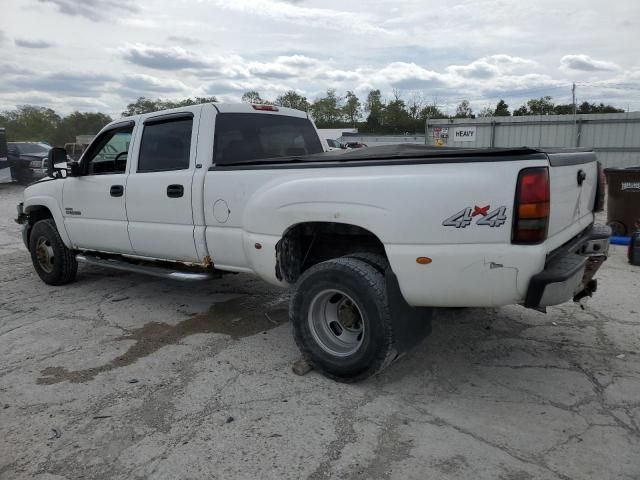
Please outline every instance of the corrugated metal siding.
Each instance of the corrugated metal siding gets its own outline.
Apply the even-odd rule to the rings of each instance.
[[[449,127],[449,138],[445,141],[448,146],[469,147],[490,147],[493,134],[494,147],[514,147],[523,146],[547,148],[552,147],[560,148],[585,147],[595,149],[599,159],[606,167],[622,167],[640,165],[640,113],[578,115],[575,117],[566,115],[479,118],[475,119],[439,119],[430,121],[427,139],[434,145],[433,128]],[[361,141],[371,146],[395,143],[424,143],[424,136],[363,136],[345,137],[353,141]],[[455,126],[472,126],[476,128],[475,140],[471,142],[460,142],[454,140],[452,133]]]

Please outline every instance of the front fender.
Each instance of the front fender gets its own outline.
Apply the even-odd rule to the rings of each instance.
[[[28,214],[40,207],[46,207],[51,213],[61,238],[67,248],[72,249],[72,245],[64,224],[64,219],[60,205],[54,197],[47,195],[39,195],[29,196],[25,195],[24,204],[24,212]]]

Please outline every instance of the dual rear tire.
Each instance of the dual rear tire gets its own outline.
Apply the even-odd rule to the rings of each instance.
[[[399,355],[385,277],[385,271],[389,266],[381,256],[365,253],[328,260],[318,264],[305,271],[299,280],[290,305],[289,313],[296,343],[307,361],[326,376],[342,382],[356,382],[372,376],[386,367]]]

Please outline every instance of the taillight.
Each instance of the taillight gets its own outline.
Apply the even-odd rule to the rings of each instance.
[[[252,104],[253,109],[257,110],[266,111],[279,111],[278,107],[272,105],[256,104]]]
[[[605,199],[605,176],[604,171],[600,162],[597,162],[597,183],[596,194],[593,211],[598,212],[603,211],[604,207]]]
[[[543,242],[547,238],[550,210],[550,196],[549,171],[547,167],[535,167],[521,170],[519,174],[516,190],[512,236],[512,243],[523,244],[535,244]]]

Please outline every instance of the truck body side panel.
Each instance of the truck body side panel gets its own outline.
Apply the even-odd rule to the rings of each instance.
[[[278,283],[275,274],[275,245],[289,227],[304,222],[335,222],[359,226],[375,234],[384,245],[391,265],[398,278],[403,295],[412,305],[451,306],[486,306],[516,303],[524,297],[530,276],[543,269],[549,245],[519,246],[510,243],[516,180],[522,168],[549,165],[545,160],[512,162],[433,164],[368,167],[271,170],[212,170],[207,173],[204,201],[208,243],[218,268],[255,272],[268,281]],[[587,215],[556,235],[563,244],[592,221],[592,214]],[[483,211],[474,216],[468,225],[458,227],[442,225],[446,220],[467,209]],[[504,220],[495,226],[478,224],[479,220],[503,208]],[[228,207],[228,217],[215,218],[213,205],[222,200]],[[421,256],[432,258],[430,265],[419,265],[415,259]]]

